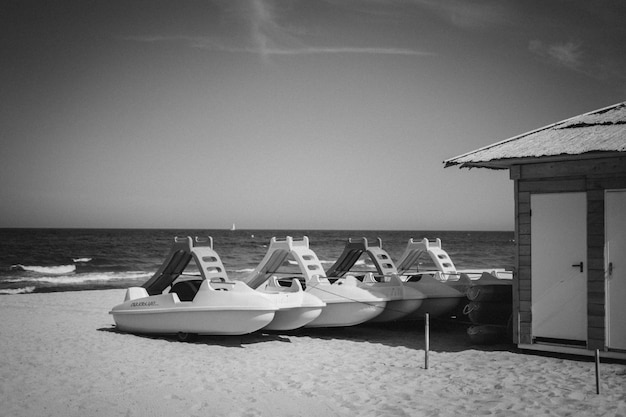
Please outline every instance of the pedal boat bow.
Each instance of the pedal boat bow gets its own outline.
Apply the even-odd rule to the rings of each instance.
[[[290,286],[284,286],[280,284],[276,276],[272,276],[267,282],[256,290],[267,295],[275,304],[278,309],[272,322],[263,328],[264,330],[283,331],[296,329],[304,326],[308,324],[319,317],[326,305],[326,303],[314,295],[304,291],[299,280],[292,280]]]

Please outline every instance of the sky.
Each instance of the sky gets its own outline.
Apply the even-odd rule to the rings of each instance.
[[[234,223],[241,229],[490,230],[514,230],[513,182],[506,171],[444,168],[443,160],[570,117],[626,100],[626,1],[397,0],[173,1],[102,0],[54,1],[2,1],[0,5],[0,227],[190,228],[223,229]]]

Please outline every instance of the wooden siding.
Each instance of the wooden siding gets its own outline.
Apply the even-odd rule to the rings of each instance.
[[[626,189],[626,155],[604,159],[582,160],[515,165],[510,168],[510,177],[515,181],[515,227],[517,246],[517,262],[514,287],[513,307],[514,311],[514,343],[532,345],[531,281],[531,220],[530,199],[532,194],[568,192],[587,192],[587,313],[588,317],[587,342],[587,349],[604,349],[605,345],[605,264],[604,253],[605,231],[605,189]]]
[[[607,173],[611,172],[611,175],[626,174],[626,156],[622,157],[582,160],[571,160],[559,162],[552,162],[536,163],[525,165],[519,165],[511,169],[510,173],[511,179],[519,179],[530,180],[535,179],[542,180],[560,178],[566,177],[571,178],[577,176],[583,178],[592,178],[596,176],[601,180],[606,178]]]

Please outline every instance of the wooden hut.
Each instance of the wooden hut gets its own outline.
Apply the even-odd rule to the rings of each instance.
[[[626,102],[618,104],[571,118],[444,161],[446,166],[474,167],[509,170],[515,192],[516,272],[513,285],[514,342],[524,349],[580,354],[589,354],[599,348],[602,356],[626,359]]]

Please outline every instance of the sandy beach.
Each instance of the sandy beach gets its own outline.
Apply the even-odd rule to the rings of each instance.
[[[116,332],[109,309],[123,300],[124,290],[106,290],[0,296],[0,367],[1,371],[0,416],[321,416],[432,416],[483,415],[502,416],[571,415],[626,416],[626,365],[619,363],[601,363],[601,395],[596,394],[594,363],[588,360],[540,356],[517,351],[509,345],[481,346],[472,345],[460,327],[435,321],[431,322],[429,369],[424,368],[424,331],[421,324],[302,330],[279,334],[258,332],[250,335],[231,337],[203,337],[194,343],[181,343],[172,338],[138,336]]]

